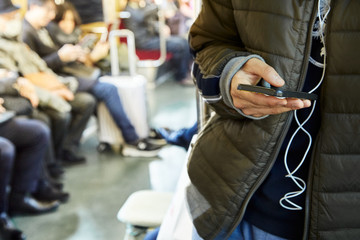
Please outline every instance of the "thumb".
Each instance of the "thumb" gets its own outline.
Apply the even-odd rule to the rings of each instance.
[[[257,75],[262,78],[271,85],[276,87],[280,87],[284,85],[286,83],[285,82],[275,70],[275,69],[266,63],[256,58],[251,58],[246,64],[249,69],[252,73],[253,74]]]

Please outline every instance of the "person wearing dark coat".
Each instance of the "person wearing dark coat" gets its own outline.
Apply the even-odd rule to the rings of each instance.
[[[59,201],[39,201],[33,195],[37,188],[41,178],[42,162],[50,141],[50,132],[48,127],[40,121],[23,118],[17,118],[12,111],[8,111],[1,105],[4,99],[1,99],[0,110],[0,239],[9,240],[25,239],[24,234],[14,226],[9,216],[11,215],[34,214],[40,214],[50,212],[56,210],[59,205]]]

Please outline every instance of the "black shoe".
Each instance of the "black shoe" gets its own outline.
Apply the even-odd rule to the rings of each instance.
[[[50,177],[48,177],[47,176],[46,181],[48,181],[50,185],[51,186],[56,189],[60,191],[62,191],[64,186],[65,185],[61,182]]]
[[[150,129],[148,139],[149,142],[157,145],[161,145],[163,146],[167,145],[167,141],[166,140],[160,133],[157,129],[152,129],[154,128]]]
[[[46,202],[41,202],[33,198],[32,196],[28,195],[11,193],[10,195],[9,204],[9,214],[13,216],[14,215],[33,215],[46,213],[51,212],[56,210],[60,204],[58,201]]]
[[[142,139],[133,144],[127,144],[123,147],[122,151],[122,155],[124,156],[133,157],[155,157],[159,154],[158,153],[163,146],[164,145],[158,145],[151,143],[150,143],[148,139]]]
[[[69,198],[70,194],[69,193],[58,190],[51,186],[49,182],[44,180],[40,180],[39,182],[36,190],[32,195],[35,199],[42,202],[46,202],[59,201],[63,203],[67,202]]]
[[[49,173],[52,178],[57,179],[61,178],[65,172],[65,171],[61,164],[59,163],[51,163],[53,164],[49,164],[47,167]]]
[[[5,240],[25,240],[26,238],[24,234],[20,230],[16,229],[14,225],[9,217],[6,213],[1,213],[0,216],[0,239]]]
[[[82,156],[76,156],[73,152],[68,150],[64,150],[62,154],[62,164],[65,166],[74,165],[84,163],[86,162],[86,158]]]

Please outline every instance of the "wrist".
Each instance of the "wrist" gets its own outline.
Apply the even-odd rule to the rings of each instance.
[[[231,86],[232,80],[235,74],[244,66],[247,61],[253,58],[257,58],[263,61],[264,61],[264,59],[257,55],[248,55],[250,56],[242,57],[236,57],[230,60],[226,65],[223,70],[222,75],[221,75],[219,84],[220,86],[220,92],[224,102],[227,106],[233,109],[241,115],[248,118],[256,120],[262,119],[267,117],[268,116],[259,117],[255,117],[244,114],[241,110],[235,107],[233,103],[233,99],[231,95]]]

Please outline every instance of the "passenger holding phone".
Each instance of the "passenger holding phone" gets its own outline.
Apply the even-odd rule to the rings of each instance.
[[[80,16],[73,5],[69,2],[65,2],[56,6],[56,13],[55,17],[46,27],[55,45],[60,46],[64,46],[68,44],[78,47],[80,47],[82,53],[77,60],[81,62],[90,66],[94,65],[99,61],[107,56],[109,52],[109,44],[106,40],[100,39],[94,34],[86,34],[84,37],[80,28],[81,22]]]
[[[165,38],[166,48],[167,53],[171,53],[171,59],[168,60],[164,66],[168,67],[174,74],[174,80],[184,86],[194,86],[194,84],[189,73],[191,68],[192,60],[187,41],[182,37],[173,35],[172,37],[170,29],[167,25],[162,26],[159,24],[158,13],[159,10],[157,5],[152,1],[128,0],[124,11],[128,11],[131,17],[122,19],[125,28],[128,29],[134,33],[136,49],[145,50],[160,50],[160,31]]]
[[[52,0],[28,0],[29,8],[25,16],[23,32],[22,37],[24,42],[28,44],[30,48],[39,54],[39,55],[47,64],[52,70],[60,74],[66,74],[76,77],[79,83],[78,91],[83,92],[87,92],[91,94],[99,101],[103,101],[108,109],[114,121],[119,128],[126,143],[123,149],[132,149],[132,157],[144,156],[145,157],[155,157],[163,144],[157,144],[153,143],[147,138],[140,138],[133,125],[130,121],[123,107],[118,90],[114,85],[105,82],[97,81],[101,74],[99,71],[90,72],[89,76],[84,76],[82,72],[78,73],[83,69],[85,71],[89,68],[80,60],[78,56],[69,62],[63,62],[59,54],[62,47],[55,45],[48,32],[45,28],[49,22],[56,17],[57,7]],[[65,7],[63,13],[70,11],[67,7],[71,4],[66,2],[58,8]],[[69,68],[69,64],[74,64],[75,67]],[[81,48],[78,44],[77,47]],[[78,54],[74,53],[74,56]]]
[[[187,190],[187,198],[195,229],[193,239],[226,239],[257,240],[270,239],[274,240],[293,239],[341,239],[347,240],[360,238],[360,210],[359,191],[360,131],[359,127],[360,115],[360,96],[358,92],[360,85],[360,48],[358,34],[360,27],[359,5],[357,1],[312,0],[308,1],[249,1],[229,1],[204,0],[201,11],[190,31],[190,46],[195,56],[194,73],[199,91],[216,113],[204,127],[192,149],[188,165],[188,171],[192,184]],[[318,96],[318,100],[309,100],[301,98],[281,98],[237,89],[240,84],[277,87],[287,91],[314,93]]]
[[[13,5],[10,0],[3,0],[0,5],[0,67],[20,75],[32,82],[36,87],[36,93],[39,98],[38,104],[44,116],[43,120],[49,125],[52,131],[52,135],[57,159],[70,164],[81,163],[85,161],[85,157],[77,156],[76,152],[80,139],[82,133],[92,113],[95,106],[95,100],[89,93],[75,93],[78,83],[73,77],[69,78],[62,77],[54,73],[39,56],[20,40],[22,25],[22,20],[20,17],[18,8]],[[24,93],[21,89],[25,88],[25,78],[23,82],[17,82],[20,92]],[[33,107],[37,104],[36,99],[32,99]]]

